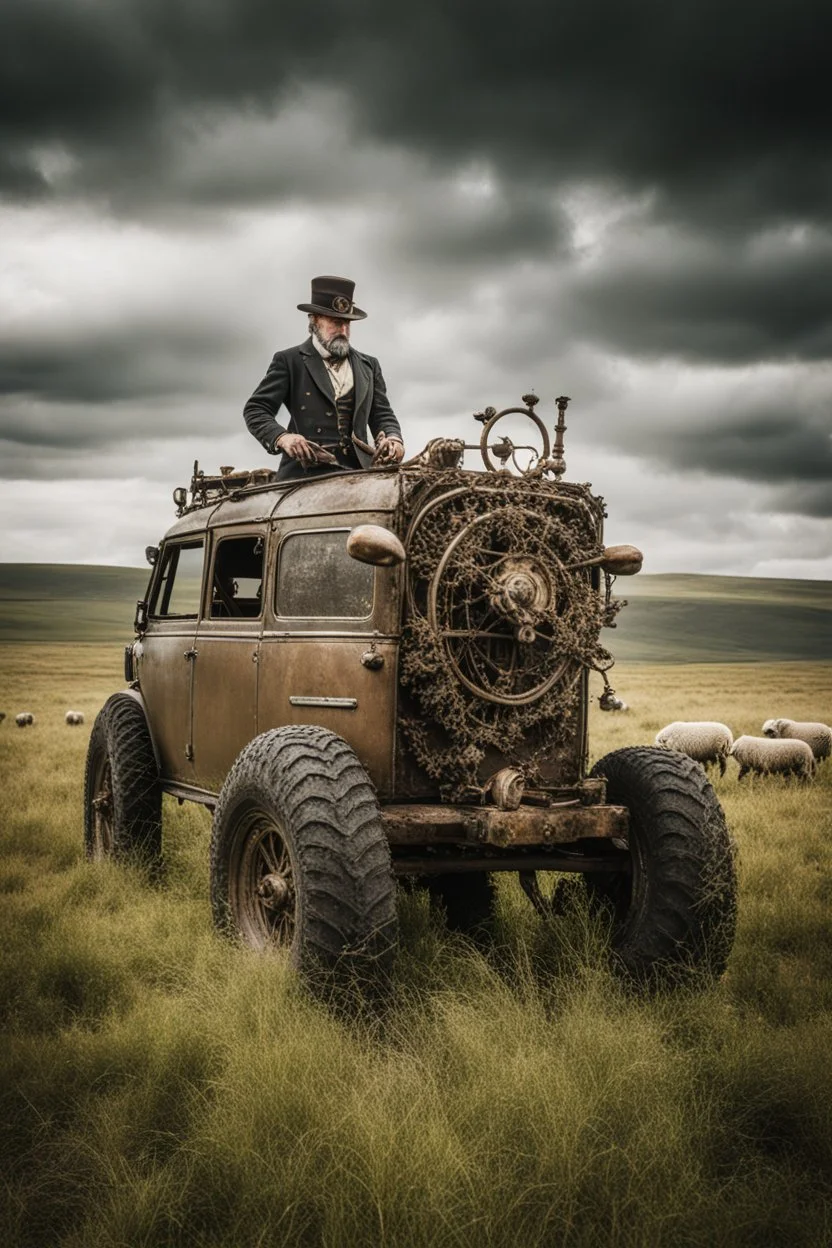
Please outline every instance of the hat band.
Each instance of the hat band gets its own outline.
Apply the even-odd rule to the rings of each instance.
[[[352,313],[354,305],[348,298],[341,294],[329,294],[329,292],[314,292],[312,301],[320,304],[326,306],[327,300],[333,311],[341,315],[346,315]]]

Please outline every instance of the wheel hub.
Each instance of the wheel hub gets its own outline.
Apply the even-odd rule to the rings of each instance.
[[[112,795],[109,790],[105,788],[92,800],[92,806],[96,813],[103,813],[106,815],[110,813]]]
[[[265,907],[275,912],[283,911],[289,903],[291,894],[289,883],[282,874],[273,873],[263,877],[258,885],[257,894]]]
[[[522,644],[533,644],[536,637],[536,624],[550,606],[554,598],[551,580],[547,570],[536,561],[529,559],[510,559],[505,561],[499,573],[490,599],[492,608],[513,624],[516,639]]]
[[[94,856],[99,859],[107,856],[112,852],[113,844],[112,824],[113,818],[113,799],[108,768],[105,776],[101,779],[99,787],[91,803],[93,818]]]

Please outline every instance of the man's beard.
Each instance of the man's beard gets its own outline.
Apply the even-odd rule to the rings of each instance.
[[[313,323],[311,327],[312,332],[318,341],[335,359],[342,360],[348,355],[349,349],[349,340],[347,336],[343,334],[334,334],[330,340],[325,339],[318,325]]]
[[[343,335],[336,335],[328,342],[324,344],[331,355],[337,359],[342,360],[348,355],[349,349],[349,341],[347,337]]]

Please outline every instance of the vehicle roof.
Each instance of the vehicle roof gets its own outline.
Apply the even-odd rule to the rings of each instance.
[[[175,521],[165,534],[165,539],[201,533],[210,528],[231,523],[257,523],[277,517],[302,518],[332,514],[392,512],[398,506],[402,485],[402,477],[396,469],[363,469],[336,473],[303,481],[295,481],[234,491],[229,497],[189,511]]]

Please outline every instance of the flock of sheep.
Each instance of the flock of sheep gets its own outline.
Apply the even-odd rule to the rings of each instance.
[[[818,763],[832,756],[832,728],[820,722],[800,722],[784,718],[768,719],[762,726],[762,737],[743,735],[735,740],[729,727],[717,721],[677,721],[667,725],[656,734],[655,741],[656,746],[680,751],[704,766],[717,765],[721,775],[725,775],[727,759],[732,756],[739,765],[739,780],[750,773],[794,775],[807,781],[814,778]],[[84,715],[81,711],[69,710],[65,712],[65,723],[70,726],[84,725]],[[15,715],[15,724],[22,729],[35,723],[32,712],[21,712]],[[0,723],[6,718],[5,712],[0,712]]]
[[[832,755],[832,728],[820,722],[800,722],[784,718],[768,719],[762,726],[762,737],[743,735],[734,740],[731,730],[724,723],[708,721],[678,721],[663,727],[655,737],[655,745],[684,753],[704,766],[719,765],[720,775],[725,775],[727,757],[733,757],[739,766],[739,780],[750,773],[793,775],[807,781],[814,778],[818,763]]]
[[[84,713],[74,710],[66,711],[64,719],[66,724],[70,726],[79,726],[84,724]],[[16,714],[15,721],[17,727],[22,728],[34,725],[35,718],[32,712],[21,712]],[[6,713],[0,710],[0,724],[6,717]]]

